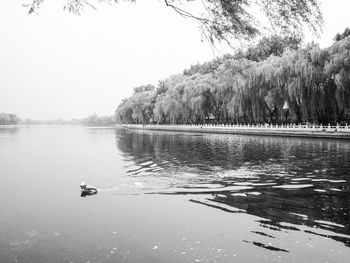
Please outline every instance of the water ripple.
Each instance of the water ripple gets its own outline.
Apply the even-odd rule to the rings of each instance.
[[[305,233],[329,238],[349,246],[350,223],[348,219],[349,215],[350,201],[350,144],[336,141],[294,139],[246,136],[233,136],[204,134],[199,135],[153,132],[140,133],[132,131],[123,131],[123,137],[116,140],[117,146],[124,154],[126,165],[126,180],[130,186],[135,182],[142,182],[142,186],[138,190],[144,194],[190,195],[190,202],[230,213],[245,213],[261,218],[260,226],[271,231],[301,231]],[[287,252],[287,249],[253,241],[246,242],[266,249]],[[274,235],[267,234],[262,230],[256,230],[254,234],[267,237]]]

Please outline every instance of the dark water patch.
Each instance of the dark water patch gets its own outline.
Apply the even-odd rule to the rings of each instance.
[[[243,242],[248,243],[250,243],[261,248],[262,248],[273,251],[281,252],[285,252],[289,253],[289,251],[284,249],[278,248],[273,246],[260,243],[255,241],[251,242],[244,240],[243,241]]]
[[[308,230],[305,230],[305,233],[307,233],[323,237],[330,238],[336,241],[343,243],[348,247],[350,247],[350,236],[346,237],[347,236],[340,236],[329,234],[330,235],[324,234],[323,234]]]
[[[251,233],[253,233],[267,237],[272,238],[276,238],[274,236],[266,234],[266,233],[258,231],[251,231]]]
[[[213,208],[221,210],[225,212],[234,213],[239,213],[246,212],[246,211],[232,207],[226,207],[218,205],[216,205],[212,203],[210,203],[210,200],[206,201],[202,201],[190,199],[189,201],[194,203],[204,205]]]

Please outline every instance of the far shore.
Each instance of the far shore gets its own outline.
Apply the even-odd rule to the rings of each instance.
[[[62,124],[56,123],[34,123],[30,124],[24,123],[20,123],[18,124],[0,125],[0,128],[13,128],[31,126],[53,126],[51,127],[58,126],[78,126],[92,128],[114,128],[115,126],[115,124],[103,125],[89,125],[77,123],[60,123]]]
[[[240,125],[168,125],[150,125],[128,124],[119,124],[115,127],[123,127],[129,129],[146,130],[169,131],[185,132],[204,133],[236,134],[245,135],[281,136],[295,137],[316,138],[343,139],[350,140],[350,126],[317,126],[295,125]]]

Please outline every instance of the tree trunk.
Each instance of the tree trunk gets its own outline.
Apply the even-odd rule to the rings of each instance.
[[[289,122],[288,121],[289,109],[288,109],[285,114],[285,123]]]

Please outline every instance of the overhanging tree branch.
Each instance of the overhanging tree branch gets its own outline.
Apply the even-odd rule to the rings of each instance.
[[[306,24],[316,35],[321,29],[323,24],[323,20],[319,5],[319,0],[222,0],[163,0],[166,6],[171,8],[177,13],[185,18],[189,18],[198,22],[200,26],[201,33],[211,42],[223,40],[229,42],[231,38],[241,39],[243,38],[248,39],[254,37],[260,33],[260,29],[263,27],[251,13],[252,9],[257,8],[261,9],[262,13],[268,18],[271,24],[271,28],[275,28],[281,33],[302,35],[302,30]],[[97,2],[118,3],[118,0],[67,0],[66,6],[64,4],[64,9],[79,15],[86,6],[96,9],[94,5],[89,2],[93,1]],[[190,1],[201,1],[205,13],[198,15],[183,8],[178,6],[178,4]],[[46,0],[29,0],[31,4],[27,5],[30,14],[36,12]],[[136,2],[136,0],[123,0],[126,2]]]

